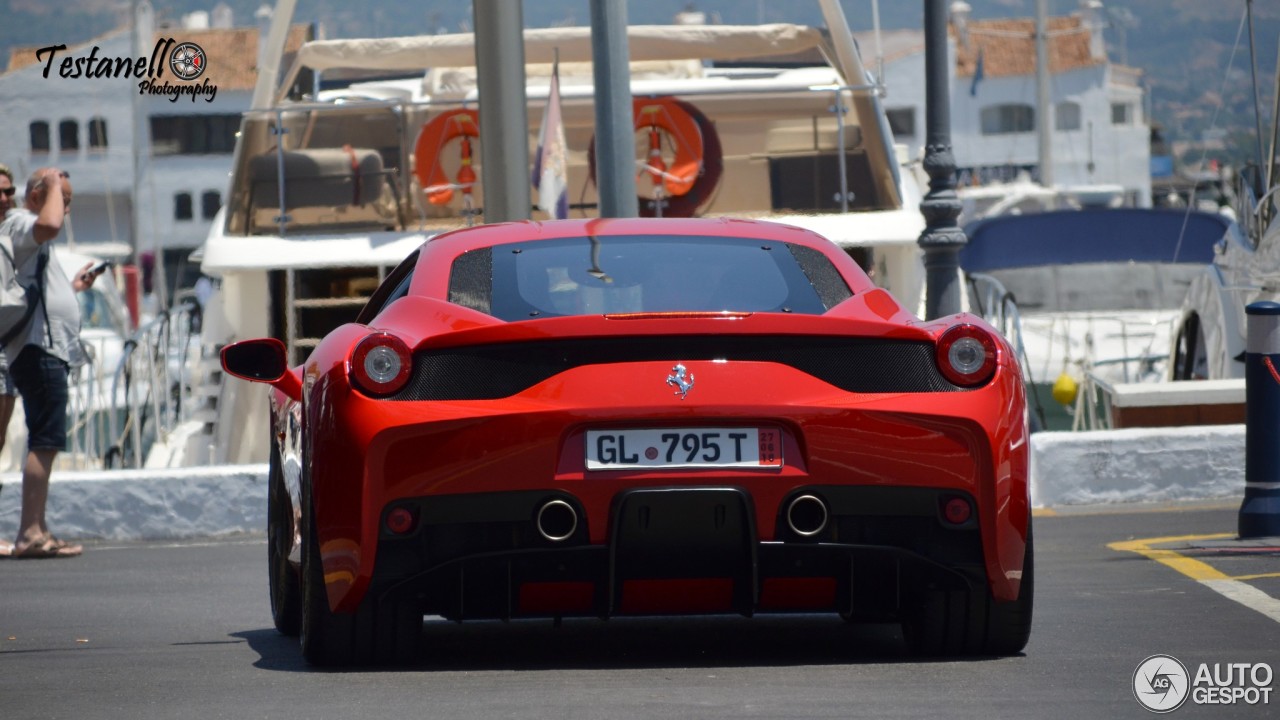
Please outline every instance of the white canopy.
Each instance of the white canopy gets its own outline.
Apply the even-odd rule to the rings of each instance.
[[[709,26],[637,25],[627,27],[630,61],[675,60],[691,59],[725,61],[800,53],[823,45],[823,34],[813,27],[780,23],[748,26]],[[321,71],[336,68],[370,70],[422,70],[435,67],[470,67],[475,65],[475,35],[470,33],[388,38],[335,39],[307,42],[300,49],[280,88],[289,88],[303,66]],[[558,57],[561,62],[589,62],[592,58],[591,28],[586,27],[524,29],[525,63],[552,63]]]

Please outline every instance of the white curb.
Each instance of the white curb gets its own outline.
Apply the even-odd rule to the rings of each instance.
[[[1244,425],[1229,425],[1069,433],[1044,431],[1031,437],[1031,494],[1034,507],[1235,498],[1244,493]],[[121,470],[97,472],[56,471],[51,484],[47,515],[49,527],[63,538],[122,540],[175,539],[266,532],[267,464],[161,470]],[[0,538],[13,538],[20,519],[21,476],[13,472],[0,476]]]

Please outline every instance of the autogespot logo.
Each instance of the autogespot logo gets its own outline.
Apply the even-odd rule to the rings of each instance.
[[[1168,713],[1182,706],[1188,698],[1190,677],[1186,668],[1180,661],[1170,655],[1152,655],[1140,663],[1134,673],[1132,681],[1134,696],[1143,707],[1154,713]]]

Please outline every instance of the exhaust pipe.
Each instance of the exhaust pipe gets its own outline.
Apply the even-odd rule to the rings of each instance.
[[[541,536],[552,542],[560,542],[572,537],[577,528],[578,520],[577,513],[573,506],[564,500],[554,499],[543,504],[539,509],[536,516],[536,527]]]
[[[801,495],[792,500],[787,507],[786,518],[788,526],[793,532],[802,537],[812,537],[823,531],[827,524],[829,515],[826,505],[822,499],[812,495]]]

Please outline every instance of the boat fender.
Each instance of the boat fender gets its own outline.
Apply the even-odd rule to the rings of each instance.
[[[1077,381],[1067,373],[1063,372],[1055,381],[1052,388],[1052,395],[1055,400],[1061,404],[1069,407],[1075,404],[1079,389]]]

